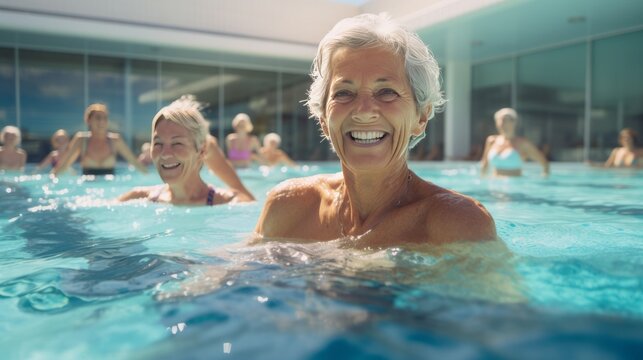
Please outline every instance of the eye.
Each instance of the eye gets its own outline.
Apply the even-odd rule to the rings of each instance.
[[[343,89],[345,90],[340,90],[336,92],[332,95],[332,99],[337,102],[342,103],[346,103],[351,101],[355,96],[353,92]]]
[[[185,144],[182,142],[174,142],[173,141],[172,146],[182,146]]]
[[[399,96],[399,95],[395,90],[388,88],[385,88],[378,90],[375,95],[376,98],[381,101],[386,102],[390,102],[396,100]]]

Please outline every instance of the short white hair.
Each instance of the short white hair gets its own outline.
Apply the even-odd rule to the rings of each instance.
[[[279,134],[272,132],[274,133],[270,133],[264,136],[263,141],[264,146],[271,141],[276,141],[277,145],[280,145],[281,143],[281,138]]]
[[[0,143],[1,141],[4,145],[4,138],[6,133],[10,133],[15,135],[17,139],[17,141],[16,145],[20,145],[21,143],[21,131],[18,127],[10,125],[8,125],[4,127],[0,133]]]
[[[186,128],[192,136],[197,149],[201,149],[205,143],[209,132],[209,124],[204,118],[200,111],[202,104],[197,101],[193,95],[184,95],[169,105],[160,109],[153,119],[152,128],[152,134],[156,128],[158,121],[162,119],[173,122]]]
[[[310,87],[306,104],[312,116],[318,120],[324,115],[330,86],[331,60],[334,53],[341,48],[349,48],[354,49],[365,48],[384,47],[403,58],[407,77],[413,92],[417,110],[421,113],[431,106],[431,111],[427,117],[431,119],[436,111],[440,111],[445,102],[443,95],[440,89],[440,72],[439,65],[430,51],[417,34],[413,33],[392,20],[387,14],[363,14],[341,20],[322,39],[312,66],[311,77],[313,81]],[[411,140],[410,148],[425,136],[423,134]]]
[[[497,123],[503,118],[507,116],[511,118],[516,121],[518,120],[518,115],[516,111],[512,108],[503,108],[495,112],[494,117],[495,122]]]

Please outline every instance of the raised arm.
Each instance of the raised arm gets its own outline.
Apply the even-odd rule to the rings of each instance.
[[[80,154],[81,145],[84,140],[81,132],[77,132],[74,136],[71,141],[68,150],[64,154],[54,169],[52,169],[51,174],[55,175],[55,176],[66,171],[72,163],[73,163],[77,160]]]
[[[543,175],[548,177],[549,173],[549,162],[538,148],[532,143],[526,139],[522,139],[521,145],[523,151],[526,155],[529,158],[540,163],[543,169]]]
[[[145,198],[149,197],[150,192],[150,188],[148,187],[137,187],[121,195],[117,198],[117,201],[122,202],[123,202],[136,199]]]
[[[493,143],[494,143],[495,137],[496,136],[492,135],[488,137],[487,138],[485,142],[485,147],[482,155],[480,172],[482,176],[486,175],[488,168],[488,153]]]
[[[242,202],[245,201],[254,201],[255,199],[253,195],[247,190],[241,181],[231,163],[227,159],[220,148],[216,139],[212,136],[208,136],[206,147],[207,145],[205,160],[206,166],[228,186],[233,189],[238,191],[237,199]]]
[[[147,173],[148,171],[147,167],[140,163],[136,157],[127,145],[118,134],[112,134],[115,145],[115,148],[118,154],[120,154],[127,162],[136,167],[137,170],[143,173]]]
[[[35,170],[35,171],[39,171],[41,170],[48,165],[51,164],[54,152],[55,151],[51,151],[37,166]]]
[[[616,157],[618,149],[616,148],[612,150],[609,157],[605,162],[603,165],[604,167],[609,168],[614,166],[614,164]]]

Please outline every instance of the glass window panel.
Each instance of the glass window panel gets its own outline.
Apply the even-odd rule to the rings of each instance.
[[[493,118],[494,113],[498,110],[502,108],[511,106],[511,90],[512,84],[513,62],[512,58],[503,60],[474,65],[472,69],[471,125],[471,151],[468,160],[480,160],[486,137],[497,132]],[[448,102],[446,106],[452,106]]]
[[[643,31],[632,33],[600,40],[594,42],[592,52],[592,101],[590,147],[590,159],[596,161],[605,161],[609,155],[612,148],[619,146],[618,141],[618,132],[625,127],[633,128],[640,136],[643,132],[643,61]],[[641,137],[637,146],[641,146]]]
[[[133,143],[133,152],[138,153],[141,146],[144,142],[149,142],[151,135],[151,125],[152,119],[158,110],[161,101],[160,94],[158,87],[158,63],[154,61],[131,60],[130,65],[129,84],[131,92],[131,127]]]
[[[225,130],[226,135],[233,132],[231,122],[235,115],[242,112],[249,114],[254,126],[253,134],[258,136],[260,140],[265,134],[277,131],[277,126],[276,122],[277,116],[277,72],[272,72],[236,69],[226,68],[224,71],[225,92],[224,121]]]
[[[161,105],[164,106],[179,98],[183,95],[190,94],[195,96],[197,100],[204,105],[202,112],[206,120],[210,122],[210,132],[217,137],[219,125],[218,111],[219,101],[219,89],[232,79],[221,75],[219,67],[171,63],[163,62],[161,69]]]
[[[533,142],[537,146],[542,148],[546,146],[550,149],[549,157],[553,160],[566,161],[583,161],[584,135],[586,51],[586,44],[580,44],[518,57],[517,100],[517,108],[520,118],[518,131]]]
[[[417,144],[414,148],[410,150],[409,157],[410,160],[422,160],[439,161],[444,160],[444,115],[444,111],[437,113],[428,123],[426,129],[426,137]],[[446,93],[446,72],[444,68],[440,69],[442,76],[442,89],[443,93]]]
[[[323,146],[328,147],[328,144],[320,144],[319,131],[309,123],[316,125],[316,121],[309,117],[308,110],[303,101],[307,100],[307,91],[311,83],[310,76],[301,74],[282,74],[282,134],[279,134],[282,138],[281,148],[293,158],[301,160],[306,160],[316,152],[323,151],[316,147]],[[312,138],[316,138],[317,141],[309,141],[308,132],[311,132]]]
[[[30,160],[34,161],[45,157],[49,148],[49,140],[54,131],[60,128],[67,130],[71,134],[86,128],[83,118],[84,108],[84,60],[82,55],[28,50],[19,50],[20,67],[21,126],[23,131],[23,146],[30,155]]]
[[[13,49],[4,48],[0,48],[0,129],[7,125],[17,125],[16,110],[15,76],[15,57]]]
[[[132,135],[127,133],[125,109],[125,60],[117,58],[90,56],[88,60],[88,96],[89,103],[102,103],[108,106],[109,112],[109,126],[110,130],[118,132],[127,140]]]

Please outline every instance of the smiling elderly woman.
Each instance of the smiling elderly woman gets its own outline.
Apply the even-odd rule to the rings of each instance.
[[[161,178],[165,184],[158,186],[136,188],[120,196],[118,200],[123,201],[142,198],[155,202],[162,202],[180,205],[214,205],[247,200],[238,198],[236,189],[228,190],[216,189],[211,185],[206,184],[200,176],[200,172],[207,154],[208,124],[199,111],[199,103],[194,100],[192,96],[186,95],[160,110],[155,116],[152,123],[151,156],[154,164]]]
[[[387,246],[403,243],[447,243],[456,241],[496,239],[494,220],[479,202],[423,180],[410,171],[407,164],[408,150],[423,137],[428,120],[444,102],[439,87],[439,66],[418,36],[406,30],[383,15],[364,14],[340,21],[321,41],[313,67],[311,87],[307,104],[313,116],[318,119],[323,133],[339,156],[342,173],[289,180],[279,185],[269,193],[256,229],[257,234],[265,239],[289,239],[293,241],[320,241],[344,238],[355,240],[355,246]]]

